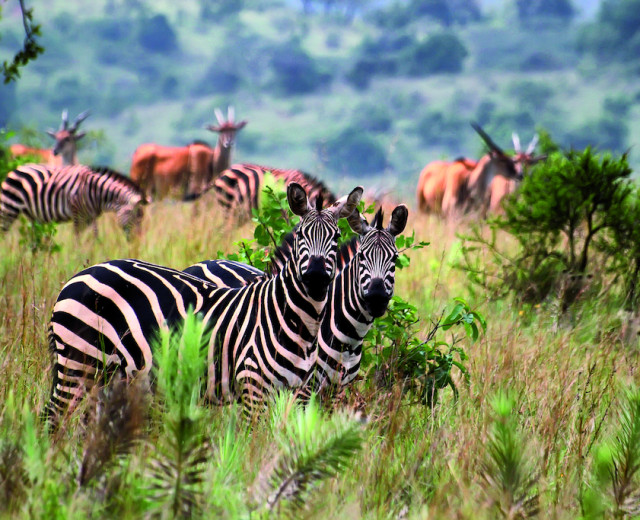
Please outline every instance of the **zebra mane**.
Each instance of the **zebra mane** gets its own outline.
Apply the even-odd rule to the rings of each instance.
[[[376,228],[378,230],[382,230],[383,228],[383,212],[382,208],[379,208],[375,215],[372,223],[372,227]]]
[[[90,166],[91,171],[94,173],[107,176],[112,179],[116,179],[131,188],[142,194],[142,191],[138,184],[129,177],[109,167],[105,166]]]
[[[332,204],[336,202],[337,198],[333,193],[326,185],[325,183],[312,175],[306,172],[299,170],[300,174],[304,177],[310,187],[317,187],[323,196],[328,204]]]
[[[317,197],[315,202],[316,206],[316,210],[319,212],[322,211],[324,199],[323,194],[324,193],[320,192]]]

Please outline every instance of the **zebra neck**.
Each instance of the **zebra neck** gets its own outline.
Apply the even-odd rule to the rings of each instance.
[[[293,259],[289,259],[280,273],[268,280],[273,284],[273,290],[270,291],[274,298],[283,303],[282,309],[285,320],[290,319],[301,320],[311,336],[316,338],[320,325],[320,320],[328,299],[327,297],[319,301],[312,298],[307,292],[303,284],[297,275],[295,265]]]
[[[359,291],[359,263],[355,258],[337,276],[331,289],[320,327],[317,343],[317,358],[315,366],[315,384],[317,389],[323,388],[326,384],[345,385],[352,381],[358,373],[362,351],[362,342],[373,322],[372,316],[366,311],[364,303]]]

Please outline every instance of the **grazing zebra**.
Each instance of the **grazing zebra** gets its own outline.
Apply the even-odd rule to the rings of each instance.
[[[394,290],[395,276],[395,261],[398,254],[394,238],[403,231],[407,223],[408,211],[405,205],[399,205],[393,210],[390,225],[384,230],[382,226],[383,217],[381,209],[377,212],[371,225],[356,212],[349,218],[351,227],[360,234],[359,240],[352,240],[342,247],[338,256],[338,273],[329,290],[327,302],[321,321],[315,349],[317,358],[309,373],[310,386],[305,390],[319,391],[328,385],[343,386],[351,382],[359,371],[363,339],[373,323],[373,319],[384,314]],[[190,266],[184,272],[206,279],[219,286],[238,287],[251,283],[257,278],[266,276],[262,271],[238,262],[223,260],[210,260]],[[274,262],[275,271],[282,269],[282,261],[291,255],[291,236],[287,236],[278,251],[278,255]]]
[[[148,202],[139,189],[130,179],[108,168],[92,168],[82,165],[59,167],[52,167],[36,164],[26,164],[18,167],[9,173],[0,186],[0,230],[7,231],[19,214],[23,213],[32,220],[40,222],[62,222],[73,220],[77,234],[92,221],[97,232],[95,220],[103,211],[115,211],[120,225],[128,232],[131,228],[139,225],[143,215],[142,206]]]
[[[208,346],[207,398],[220,404],[241,398],[249,410],[262,401],[264,392],[276,386],[300,386],[312,362],[310,349],[316,336],[329,285],[335,276],[338,232],[337,220],[353,212],[362,194],[362,188],[358,187],[327,209],[310,206],[303,187],[292,183],[286,193],[292,212],[302,217],[294,239],[290,258],[278,275],[239,289],[219,288],[204,280],[176,270],[136,260],[116,260],[92,266],[73,277],[63,288],[54,306],[50,329],[50,345],[55,354],[54,379],[51,399],[47,409],[48,416],[54,418],[81,398],[92,379],[102,379],[106,372],[119,371],[128,378],[139,372],[148,373],[153,363],[152,340],[159,330],[179,325],[190,308],[202,317],[207,331],[211,334]]]
[[[212,189],[215,191],[216,199],[221,206],[234,209],[240,212],[241,216],[250,216],[253,208],[258,208],[260,195],[264,181],[265,174],[269,172],[277,179],[281,179],[287,184],[295,182],[303,186],[307,191],[311,200],[322,194],[324,201],[328,204],[333,204],[336,199],[335,195],[320,181],[308,174],[299,170],[285,170],[249,164],[235,164],[226,170],[209,185],[205,191]]]

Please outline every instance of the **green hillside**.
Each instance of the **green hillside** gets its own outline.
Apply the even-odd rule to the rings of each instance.
[[[216,139],[203,127],[214,120],[213,107],[235,106],[237,117],[250,122],[239,135],[234,160],[303,168],[337,185],[343,176],[367,176],[372,184],[402,186],[404,194],[411,194],[421,168],[434,158],[481,154],[481,144],[468,122],[477,120],[504,146],[509,148],[511,131],[517,131],[526,144],[538,127],[544,127],[565,147],[592,145],[622,151],[638,142],[640,134],[640,86],[638,67],[622,60],[618,64],[597,54],[589,44],[589,35],[599,34],[595,23],[541,15],[524,20],[510,0],[485,8],[470,1],[463,13],[458,6],[449,25],[422,6],[447,2],[388,3],[376,8],[373,2],[344,2],[369,8],[357,10],[352,20],[341,6],[325,11],[321,2],[310,2],[314,12],[304,13],[301,2],[238,0],[231,2],[139,2],[100,1],[87,8],[85,2],[53,0],[45,8],[35,5],[35,20],[42,25],[45,54],[25,68],[19,83],[1,87],[0,122],[19,130],[24,127],[40,132],[42,145],[48,145],[45,128],[58,126],[61,109],[68,107],[72,116],[88,107],[92,112],[85,129],[98,131],[80,154],[81,161],[107,163],[127,172],[134,149],[145,141],[177,146],[195,139]],[[11,58],[23,38],[18,2],[5,7],[0,27],[0,58]],[[631,164],[640,164],[632,151]],[[477,6],[477,16],[468,7]]]

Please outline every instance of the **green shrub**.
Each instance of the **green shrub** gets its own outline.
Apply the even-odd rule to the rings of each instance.
[[[631,173],[626,156],[614,157],[609,154],[598,155],[588,148],[583,151],[556,152],[526,176],[515,194],[506,198],[503,204],[505,214],[490,221],[491,234],[488,238],[477,226],[471,236],[466,236],[463,251],[464,260],[461,266],[468,273],[472,283],[480,285],[496,294],[512,293],[516,298],[526,302],[540,302],[555,290],[560,290],[564,310],[571,305],[583,289],[587,276],[593,274],[594,242],[617,224],[613,216],[621,212],[631,192],[629,177]],[[497,240],[498,231],[512,235],[518,246],[514,255],[505,250],[504,239]],[[478,254],[486,248],[489,252],[489,262],[481,263]]]

